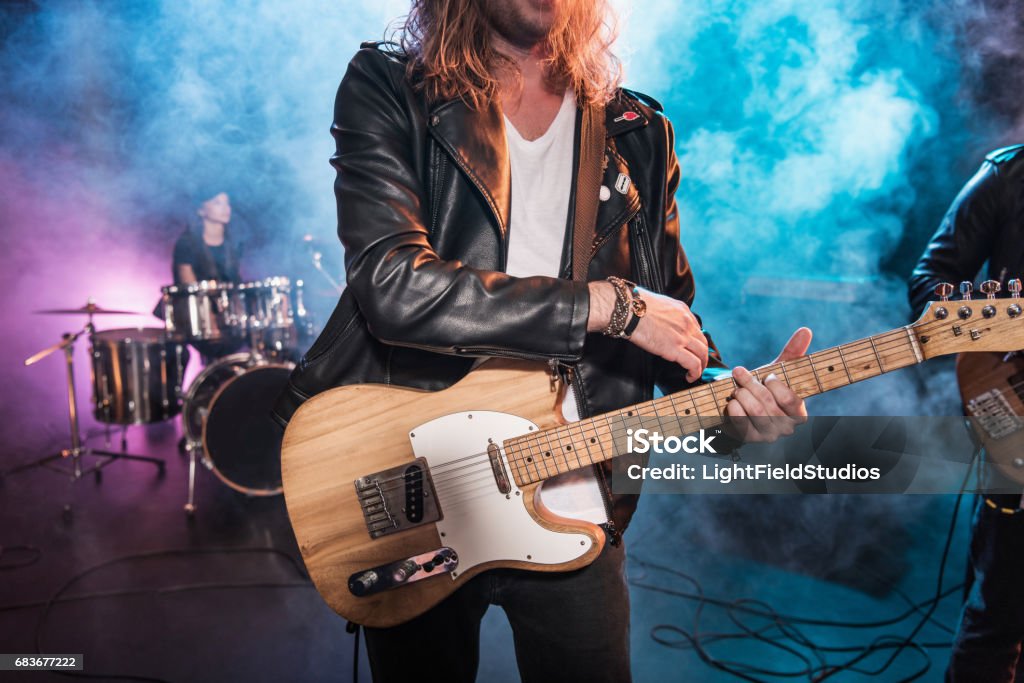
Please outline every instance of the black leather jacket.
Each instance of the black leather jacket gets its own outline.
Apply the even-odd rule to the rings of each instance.
[[[1004,295],[1006,282],[1008,278],[1024,278],[1024,144],[992,151],[986,158],[978,172],[962,189],[949,209],[914,270],[909,283],[909,298],[914,318],[918,316],[927,302],[936,298],[933,291],[937,284],[944,281],[956,285],[965,280],[973,282],[984,262],[988,260],[988,278],[1001,281]]]
[[[571,281],[571,235],[564,240],[562,278],[540,277],[513,278],[503,273],[507,257],[510,208],[510,171],[501,111],[497,106],[474,112],[459,100],[428,104],[406,79],[404,58],[377,44],[365,44],[350,63],[337,95],[332,133],[336,141],[335,167],[340,237],[345,251],[347,286],[325,329],[298,365],[274,412],[283,423],[305,399],[328,388],[355,383],[386,383],[438,391],[465,376],[478,356],[502,356],[551,361],[570,367],[581,416],[598,414],[651,398],[656,383],[667,393],[687,387],[684,369],[648,354],[629,342],[586,332],[590,297],[585,283]],[[600,202],[596,226],[596,247],[588,270],[591,281],[617,275],[691,304],[694,296],[693,278],[679,239],[678,217],[674,196],[680,178],[671,127],[655,101],[623,89],[607,108],[607,167],[603,184],[613,189],[621,173],[631,180],[625,193],[612,189],[610,199]],[[611,469],[601,466],[599,474],[616,532],[623,532],[636,505],[636,496],[611,496],[607,478]],[[712,346],[712,367],[724,367]]]

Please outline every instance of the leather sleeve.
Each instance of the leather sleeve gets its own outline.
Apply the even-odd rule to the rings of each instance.
[[[933,291],[936,285],[944,281],[955,285],[964,280],[973,281],[981,267],[991,254],[995,232],[999,226],[1003,209],[1002,181],[994,164],[985,162],[977,173],[962,189],[948,210],[912,273],[908,285],[908,293],[913,319],[919,317],[926,303],[935,298]]]
[[[386,343],[440,352],[578,360],[582,353],[589,310],[589,295],[586,284],[545,277],[513,278],[501,272],[473,268],[457,260],[442,260],[431,245],[425,221],[425,189],[414,165],[414,146],[424,144],[414,133],[414,113],[401,70],[375,49],[363,49],[353,58],[337,93],[332,131],[337,147],[331,162],[337,172],[335,186],[338,209],[338,231],[345,250],[347,282],[372,334]],[[487,226],[473,225],[464,229],[480,229]]]
[[[663,243],[660,247],[662,256],[661,263],[664,294],[685,302],[688,306],[692,306],[695,294],[694,278],[681,242],[678,210],[675,197],[680,181],[680,169],[674,146],[674,132],[671,124],[666,117],[660,116],[655,120],[664,122],[667,166],[665,193]],[[655,363],[655,384],[666,394],[677,392],[698,383],[691,383],[686,380],[686,369],[657,356]],[[705,331],[709,346],[709,362],[701,381],[709,381],[729,370],[709,334]]]

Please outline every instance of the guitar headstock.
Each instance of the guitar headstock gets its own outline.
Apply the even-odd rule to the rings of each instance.
[[[916,337],[925,358],[957,353],[981,351],[1008,352],[1024,349],[1024,300],[1020,299],[1021,283],[1020,279],[1012,279],[1006,285],[1011,297],[996,298],[1001,288],[999,281],[987,280],[980,287],[984,298],[973,298],[973,284],[969,282],[960,283],[960,300],[949,300],[955,288],[949,283],[941,283],[934,290],[939,300],[928,303],[920,318],[909,327]]]

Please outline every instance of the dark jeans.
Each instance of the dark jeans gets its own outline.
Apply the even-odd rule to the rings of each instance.
[[[481,619],[491,603],[504,609],[512,628],[519,673],[524,683],[552,682],[623,683],[630,682],[628,590],[625,577],[624,548],[608,545],[592,565],[569,573],[550,573],[509,570],[490,570],[476,577],[443,602],[416,619],[389,629],[365,629],[366,645],[374,680],[378,683],[441,680],[447,683],[472,683],[475,679],[479,660]]]
[[[1024,669],[1015,677],[1024,637],[1024,511],[1011,515],[992,508],[982,501],[975,515],[970,545],[970,564],[974,579],[967,598],[946,676],[947,683],[1008,683],[1024,681]],[[989,497],[1000,507],[1015,509],[1020,505],[1020,495],[994,495]]]

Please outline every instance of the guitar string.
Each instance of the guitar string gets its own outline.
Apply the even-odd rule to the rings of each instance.
[[[471,476],[476,475],[475,481],[486,482],[485,488],[493,493],[494,486],[492,469],[489,462],[485,464],[481,462],[463,466],[451,472],[440,474],[433,479],[439,490],[447,488],[446,484]],[[622,437],[626,428],[624,424],[616,426],[615,421],[625,423],[625,415],[613,416],[600,416],[605,423],[604,428],[600,426],[589,431],[599,437],[590,437],[590,442],[598,445],[602,452],[602,460],[608,458],[604,452],[606,442],[610,438],[613,443]],[[637,417],[653,417],[660,420],[688,420],[701,424],[713,419],[716,424],[721,422],[717,416],[698,415],[685,418],[677,414],[663,415],[658,414],[658,406],[652,403],[648,408],[649,414],[643,410],[635,411]],[[564,467],[570,470],[575,469],[568,456],[564,456],[560,465],[557,459],[552,465],[557,473]],[[587,430],[579,423],[571,423],[569,431],[575,431],[587,441]],[[545,471],[541,479],[547,479],[551,474],[546,458],[540,462]],[[590,447],[585,445],[588,451],[587,457],[591,464],[595,463],[593,456],[589,453]],[[515,466],[515,458],[506,452],[506,458],[510,460],[511,465]],[[585,466],[579,458],[578,449],[576,449],[576,464]],[[404,482],[384,489],[399,488],[404,486]],[[692,430],[686,428],[679,430],[685,434]],[[534,467],[535,472],[540,476],[540,467]],[[554,447],[549,446],[548,453],[556,451]],[[531,479],[522,483],[529,483],[534,480],[530,474]],[[549,434],[556,430],[544,430]],[[467,491],[464,485],[461,490]]]
[[[449,461],[432,467],[432,471],[436,471],[459,463],[468,459],[478,458],[489,454],[486,452],[478,452]],[[878,337],[889,336],[898,336],[899,338],[894,340],[900,344],[905,344],[909,343],[902,328],[880,335]],[[529,437],[538,438],[542,432],[537,432],[532,434],[528,433],[521,435],[521,437]],[[755,370],[752,372],[761,372],[765,369],[771,368],[775,365],[780,365],[780,369],[782,364],[771,364]],[[825,354],[835,349],[833,349],[826,349],[816,353]],[[799,377],[806,378],[806,370],[801,370]],[[717,380],[720,382],[732,383],[731,379]],[[404,479],[404,475],[393,477],[393,480]],[[849,345],[861,343],[867,340],[857,340]],[[788,362],[793,363],[803,360],[801,358]],[[813,368],[809,368],[812,374],[817,372]],[[697,386],[692,389],[699,390],[701,386]],[[703,385],[705,387],[710,386],[711,383]],[[887,349],[883,345],[882,349]],[[706,402],[701,399],[701,403]],[[389,480],[381,480],[382,482]],[[541,430],[544,431],[551,431],[549,430]]]
[[[953,321],[936,320],[921,324],[917,329],[906,326],[883,333],[830,348],[814,353],[820,364],[830,354],[836,354],[844,370],[849,374],[850,361],[845,358],[841,348],[845,347],[851,350],[850,359],[858,361],[866,357],[874,356],[876,365],[882,374],[888,371],[882,368],[882,354],[896,346],[910,346],[914,352],[908,356],[911,362],[894,369],[900,369],[917,362],[919,350],[913,347],[920,343],[916,334],[913,338],[906,333],[916,330],[919,334],[929,328],[942,325]],[[525,445],[532,455],[535,448],[540,449],[539,440],[543,435],[549,446],[547,458],[557,449],[551,448],[551,434],[566,432],[571,433],[571,428],[577,429],[586,441],[584,422],[596,423],[602,419],[606,424],[607,434],[614,440],[621,437],[625,427],[618,428],[610,426],[611,412],[591,418],[548,429],[532,434],[526,434],[506,440],[503,445],[509,441],[517,441],[521,454],[526,452]],[[431,467],[435,486],[439,483],[457,478],[458,477],[445,476],[462,469],[479,469],[482,473],[490,470],[490,455],[487,451],[468,455]],[[730,378],[709,383],[701,386],[708,388],[702,392],[700,386],[694,388],[697,394],[711,394],[711,402],[718,416],[700,415],[701,410],[698,406],[707,402],[708,396],[688,395],[690,402],[698,413],[687,417],[692,420],[698,420],[722,416],[716,389],[720,381],[730,387],[730,396],[735,389],[735,382]],[[539,466],[531,459],[525,461],[506,454],[506,458],[524,483],[530,483],[548,478],[552,476],[545,458],[539,459]],[[648,407],[653,410],[653,416],[658,419],[681,419],[677,410],[674,415],[664,417],[658,415],[656,402],[667,400],[674,407],[677,396],[683,400],[680,394],[689,393],[685,391],[637,404],[624,416],[621,412],[616,416],[624,420],[626,416],[633,417],[632,412],[638,413],[635,417],[646,417],[640,412]],[[825,391],[818,373],[810,356],[804,356],[787,362],[794,365],[802,360],[807,360],[806,368],[801,369],[794,367],[797,385],[803,383],[809,376],[813,376],[821,392]],[[783,363],[774,363],[751,371],[756,375],[777,366],[779,371],[784,373],[790,385],[794,384]],[[381,491],[404,487],[406,475],[400,475],[381,480],[377,483],[402,482],[394,486],[382,487]],[[570,465],[567,456],[563,456],[563,466],[569,471],[577,468]],[[468,460],[476,460],[477,462],[461,465],[450,471],[441,471]],[[902,363],[906,358],[902,351],[896,359],[896,363]],[[539,479],[534,479],[528,464],[534,464],[533,470]],[[560,467],[556,458],[553,463],[557,475]],[[589,446],[586,446],[591,464],[596,464],[589,452]],[[852,382],[845,382],[829,389],[845,386]],[[479,461],[483,456],[489,456],[486,463]],[[593,432],[600,437],[600,426]],[[870,344],[870,354],[864,344]],[[597,439],[603,450],[602,439]],[[544,476],[540,472],[541,465],[544,469]],[[525,470],[527,477],[521,477]],[[578,452],[575,457],[580,462]],[[599,461],[608,458],[603,456]],[[596,443],[593,438],[590,443]],[[881,342],[876,345],[875,340]],[[485,464],[487,469],[482,469]]]
[[[829,355],[838,355],[839,364],[849,376],[850,369],[866,357],[873,355],[880,374],[920,362],[920,347],[913,348],[921,343],[917,336],[911,337],[912,330],[916,330],[919,334],[930,328],[943,325],[946,321],[936,320],[921,324],[915,328],[908,326],[870,337],[855,341],[811,354],[817,357],[813,361],[807,356],[807,367],[794,374],[799,378],[799,382],[793,382],[784,363],[773,364],[753,371],[755,374],[767,371],[775,372],[777,370],[785,376],[787,384],[794,385],[807,379],[805,369],[809,368],[819,388],[819,394],[827,390],[821,385],[821,379],[815,367],[825,362]],[[521,475],[525,467],[527,475],[526,480],[522,483],[530,483],[547,477],[541,475],[538,467],[534,466],[531,474],[529,455],[536,455],[535,451],[544,448],[539,444],[540,434],[535,435],[527,434],[520,437],[515,437],[509,441],[516,441],[523,453],[530,452],[525,463],[520,459],[517,463],[517,473]],[[717,391],[718,382],[712,382],[705,386],[709,387],[710,392],[706,391],[701,395],[684,392],[677,394],[671,394],[657,401],[666,401],[675,407],[677,397],[681,401],[688,399],[697,411],[696,415],[690,416],[691,420],[703,418],[701,409],[697,407],[699,403],[703,403],[708,392],[713,395],[713,401],[716,405],[716,411],[720,413]],[[900,346],[907,345],[914,351],[914,356],[909,359],[910,363],[905,363],[906,358],[898,358],[899,368],[894,367],[884,368],[883,356],[893,347],[893,343],[881,340],[896,341]],[[658,414],[659,406],[655,400],[635,405],[638,416],[644,416],[643,411],[649,407],[657,419],[667,419]],[[610,414],[606,414],[592,418],[591,423],[595,424],[604,418],[605,430],[615,436],[615,427],[608,427]],[[547,431],[543,435],[550,445],[550,434],[554,432],[571,435],[571,431],[568,426],[560,426]],[[567,454],[562,454],[562,460],[567,469],[575,469],[569,464]],[[848,361],[844,356],[843,348],[853,350]],[[677,420],[681,417],[678,410],[673,410],[674,416]],[[829,390],[849,384],[844,382],[838,385],[829,387]],[[601,436],[601,429],[599,425],[593,434]],[[795,366],[803,358],[788,362]],[[865,369],[871,369],[872,362],[865,364]],[[871,345],[871,353],[867,353],[867,345]],[[735,390],[735,384],[729,380],[731,387]],[[550,458],[550,452],[545,451],[544,455]],[[625,416],[632,417],[632,412],[627,412]],[[894,359],[890,357],[889,364],[893,363]],[[554,465],[558,466],[558,461],[556,457]],[[592,437],[589,443],[596,443]],[[875,344],[876,339],[882,343]],[[682,393],[688,394],[684,399]],[[866,376],[859,379],[865,379],[870,378]],[[582,422],[573,425],[580,426]],[[622,417],[621,410],[618,417]],[[617,438],[622,438],[620,433]],[[584,446],[589,450],[589,446]]]
[[[653,409],[654,417],[661,419],[685,419],[696,420],[720,417],[721,410],[717,398],[717,386],[720,382],[729,385],[729,395],[735,390],[735,383],[730,379],[723,379],[703,385],[711,391],[699,392],[700,387],[695,387],[698,393],[713,394],[712,402],[718,415],[700,414],[700,406],[708,403],[708,396],[701,396],[696,399],[692,396],[689,397],[691,404],[697,407],[698,414],[684,417],[678,413],[663,418],[657,414],[657,407],[654,401],[648,401],[635,405],[630,413],[637,413],[636,417],[644,417],[648,415],[642,414],[644,409]],[[490,459],[485,463],[481,461],[482,457],[490,455],[486,452],[480,452],[461,457],[457,459],[431,467],[435,486],[439,483],[455,479],[450,474],[463,469],[474,469],[478,468],[482,471],[490,471]],[[522,440],[519,445],[528,445],[531,452],[539,446],[539,440],[542,436],[551,444],[550,434],[562,431],[572,427],[585,436],[583,421],[579,421],[531,434],[526,434],[509,440]],[[890,350],[898,344],[886,342],[878,345],[872,344],[872,351],[868,353],[868,349],[864,348],[848,355],[851,360],[862,360],[867,357],[876,356],[876,365],[881,369],[878,365],[878,359],[882,357],[879,351],[885,352]],[[807,358],[808,362],[804,368],[794,368],[795,372],[790,377],[787,370],[787,375],[791,381],[796,377],[795,384],[801,384],[818,373],[807,356],[800,359],[794,359],[791,364]],[[610,435],[613,439],[620,438],[624,431],[625,427],[607,427],[612,417],[624,418],[628,415],[607,413],[590,419],[594,422],[601,420],[605,421],[607,430],[606,435]],[[910,340],[905,335],[905,327],[877,336],[880,340],[884,337],[900,337],[892,341],[902,344],[911,345]],[[890,357],[889,362],[890,366],[893,362],[902,363],[909,358],[912,362],[916,360],[916,353],[900,353],[899,356]],[[406,475],[400,475],[379,481],[378,483],[387,483],[393,481],[402,483],[392,487],[383,487],[386,490],[403,487],[405,483]],[[822,363],[829,353],[837,353],[836,348],[816,352],[821,355],[818,360]],[[528,475],[530,467],[526,467],[527,463],[510,462],[510,465],[523,465],[516,468],[520,475],[525,467]],[[671,394],[656,400],[667,400],[674,405],[679,394]],[[762,373],[776,365],[780,366],[781,372],[781,364],[772,364],[752,371],[756,373]],[[445,469],[467,460],[476,460],[477,462],[459,466],[452,470]],[[849,343],[845,346],[862,345],[867,343],[867,339]],[[542,459],[541,464],[545,470],[545,474],[550,476],[550,472],[546,463]],[[535,466],[534,470],[539,476],[541,467]],[[600,427],[594,433],[600,436]],[[554,452],[555,448],[549,448],[549,452]],[[588,456],[593,465],[593,458]],[[507,460],[515,460],[510,458],[506,455]],[[556,460],[555,465],[557,470],[558,465]],[[482,469],[485,464],[487,469]],[[844,386],[848,383],[836,386]],[[906,364],[899,367],[906,367]],[[598,442],[603,441],[598,438]],[[568,461],[564,461],[567,466]]]
[[[624,432],[625,427],[610,426],[610,420],[615,417],[624,419],[628,417],[646,417],[652,415],[644,413],[649,409],[657,419],[687,419],[697,421],[720,417],[720,412],[719,403],[715,402],[716,410],[719,415],[713,415],[699,414],[701,408],[698,408],[698,414],[685,417],[677,413],[669,416],[658,415],[658,407],[653,400],[635,405],[635,410],[629,411],[625,414],[614,415],[609,413],[591,419],[595,422],[603,419],[605,423],[605,436],[611,436],[613,440],[621,437]],[[482,471],[489,471],[491,462],[483,463],[479,459],[488,454],[484,453],[471,454],[458,459],[458,461],[464,461],[468,459],[477,459],[477,462],[461,466],[449,471],[441,471],[445,466],[455,464],[455,460],[431,468],[433,473],[437,473],[434,478],[435,484],[454,479],[450,474],[463,469],[474,469],[478,468]],[[562,432],[569,428],[575,429],[585,435],[583,421],[579,421],[540,432],[536,434],[527,434],[520,437],[514,437],[509,440],[522,439],[524,444],[531,441],[530,448],[531,453],[539,444],[539,440],[542,436],[548,441],[549,447],[551,442],[550,435],[555,432]],[[816,371],[809,362],[806,368],[793,375],[797,378],[797,384],[806,381],[811,374],[816,374]],[[902,354],[898,357],[890,357],[890,365],[894,362],[901,363],[908,359],[912,362],[917,358],[912,354]],[[395,487],[385,487],[389,488],[397,488],[405,485],[405,474],[380,481],[384,483],[391,481],[398,481],[403,482]],[[713,393],[717,400],[717,381],[703,386],[711,388],[710,392],[706,391],[702,393]],[[707,403],[707,395],[695,401],[691,398],[691,403],[696,406]],[[674,406],[677,395],[673,394],[658,400],[668,399]],[[550,476],[550,471],[546,462],[542,460],[541,465],[545,470],[545,474]],[[770,369],[771,365],[755,371],[762,374],[765,369]],[[718,380],[730,385],[735,386],[731,380]],[[536,473],[540,475],[540,465],[533,468]],[[851,354],[850,359],[867,354]],[[601,435],[600,425],[594,434]],[[553,452],[558,449],[551,447],[548,452]],[[566,466],[570,463],[566,460],[562,459]],[[593,458],[588,454],[588,458],[593,462]],[[832,350],[826,350],[819,353],[826,353]],[[909,343],[909,340],[901,340],[905,343]],[[482,469],[486,463],[487,470]],[[834,388],[847,385],[845,383]],[[554,464],[558,468],[557,459]],[[520,474],[522,468],[517,468]],[[730,388],[729,394],[733,393]],[[905,364],[899,367],[906,367]],[[571,467],[568,469],[576,469]]]

